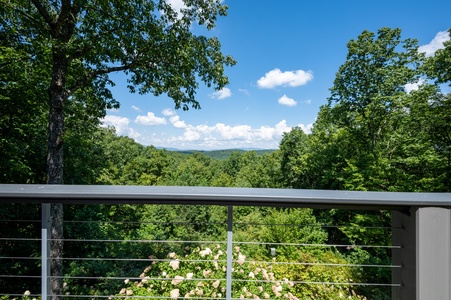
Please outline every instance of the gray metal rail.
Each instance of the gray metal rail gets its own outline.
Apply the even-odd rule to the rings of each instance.
[[[451,193],[405,193],[316,190],[279,189],[239,188],[197,187],[135,186],[98,186],[76,185],[21,185],[7,184],[0,186],[0,202],[19,203],[53,203],[76,204],[178,204],[201,205],[219,205],[291,207],[332,208],[374,210],[408,210],[412,207],[444,207],[451,208]]]

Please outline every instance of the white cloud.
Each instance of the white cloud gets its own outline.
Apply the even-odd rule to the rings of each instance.
[[[141,112],[142,110],[138,107],[134,105],[132,105],[131,108],[136,111]]]
[[[307,104],[311,104],[312,102],[312,100],[311,99],[307,99],[307,100],[302,101]]]
[[[232,94],[230,89],[225,87],[224,88],[211,94],[210,93],[210,97],[214,98],[215,99],[224,99],[230,97]]]
[[[186,149],[209,150],[215,149],[248,148],[277,149],[284,132],[289,132],[293,128],[287,124],[285,119],[272,126],[266,125],[255,127],[245,124],[230,125],[222,123],[217,123],[213,125],[204,124],[196,125],[190,125],[180,119],[176,112],[170,109],[166,109],[162,112],[173,126],[172,132],[166,128],[159,133],[155,128],[151,134],[140,133],[128,126],[132,123],[128,118],[117,116],[106,116],[103,122],[103,126],[115,126],[118,135],[126,135],[145,145],[152,145],[160,147]],[[135,122],[146,125],[160,123],[165,125],[168,121],[164,118],[158,118],[152,113],[148,113],[147,116],[139,116]],[[312,124],[298,124],[297,126],[301,128],[307,133],[311,132]]]
[[[418,90],[420,85],[422,85],[425,81],[424,79],[420,78],[417,82],[413,83],[409,83],[405,85],[404,86],[405,91],[408,93],[412,92],[410,91],[414,91]]]
[[[153,112],[148,112],[146,116],[140,116],[136,117],[135,122],[136,123],[138,124],[150,126],[155,125],[162,125],[167,124],[166,119],[164,118],[156,117]]]
[[[112,115],[107,115],[102,121],[102,126],[105,127],[110,126],[114,126],[117,135],[122,136],[120,135],[127,136],[128,136],[134,139],[138,139],[141,135],[132,128],[129,127],[130,120],[128,119],[129,118]]]
[[[176,114],[174,111],[169,108],[167,108],[163,110],[162,113],[163,115],[167,117],[172,116]]]
[[[240,148],[245,148],[249,147],[258,148],[270,148],[274,149],[278,148],[279,143],[284,133],[289,131],[293,128],[287,125],[286,120],[282,120],[273,127],[265,125],[258,128],[253,128],[248,125],[227,125],[223,123],[218,123],[212,126],[205,125],[205,124],[196,126],[188,125],[185,129],[183,135],[167,140],[168,145],[162,145],[165,147],[181,147],[193,149],[202,149],[206,150],[211,149]],[[305,125],[300,123],[299,126],[307,133],[311,133],[312,124]]]
[[[128,125],[131,121],[127,118],[113,115],[106,115],[104,119],[102,121],[103,126],[114,126],[118,135],[122,135],[126,134],[128,129]]]
[[[310,71],[299,70],[293,71],[287,71],[283,72],[279,69],[275,68],[277,69],[272,70],[267,73],[257,81],[257,85],[261,88],[273,88],[279,86],[284,86],[295,87],[307,84],[311,80],[313,79],[313,73]]]
[[[183,0],[166,0],[166,4],[167,2],[177,14],[177,18],[180,19],[181,19],[182,16],[181,11],[182,9],[186,9],[187,7],[184,2]]]
[[[188,141],[188,142],[192,141],[196,141],[200,139],[201,138],[201,134],[192,128],[188,128],[184,133],[182,138],[180,140],[185,142]]]
[[[425,45],[420,46],[418,49],[419,52],[425,52],[426,56],[428,57],[433,56],[438,49],[440,49],[444,48],[444,47],[443,43],[449,40],[450,40],[450,36],[448,32],[446,31],[441,31],[436,34],[436,35],[433,40],[429,43]]]
[[[294,99],[290,98],[285,95],[282,96],[282,97],[278,99],[278,102],[279,104],[287,106],[292,107],[297,105],[297,103]]]
[[[141,134],[137,132],[137,131],[132,128],[128,128],[128,131],[126,135],[131,138],[135,140],[135,141],[139,141],[138,140],[141,136]]]
[[[313,126],[313,124],[311,123],[306,125],[304,124],[298,124],[298,128],[299,126],[303,131],[304,133],[309,134],[311,133]]]
[[[188,127],[185,121],[181,121],[179,116],[177,115],[175,115],[171,117],[170,116],[169,120],[174,127],[177,128],[186,128]]]

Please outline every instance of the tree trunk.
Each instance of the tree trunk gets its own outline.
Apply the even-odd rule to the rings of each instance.
[[[64,102],[66,97],[64,88],[68,63],[64,54],[59,54],[57,50],[53,49],[53,70],[52,79],[49,90],[50,109],[48,129],[48,141],[47,146],[48,150],[47,161],[47,184],[63,184],[63,148],[64,126]],[[50,217],[51,221],[50,274],[52,276],[50,282],[50,291],[51,299],[56,300],[62,299],[63,283],[63,231],[63,203],[51,204],[51,209]]]

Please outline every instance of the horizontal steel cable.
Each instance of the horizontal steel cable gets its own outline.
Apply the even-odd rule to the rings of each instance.
[[[326,262],[323,263],[319,262],[299,262],[267,261],[246,261],[232,260],[232,263],[242,263],[261,264],[284,265],[294,265],[317,266],[325,266],[348,267],[363,267],[386,268],[399,268],[403,266],[399,265],[367,264],[328,263]],[[78,261],[121,261],[154,262],[170,262],[174,259],[160,259],[148,258],[144,259],[134,258],[63,258],[49,258],[49,260]],[[226,260],[184,260],[176,259],[181,263],[192,263],[215,262],[221,262],[225,264]],[[39,257],[34,259],[40,259]]]
[[[132,277],[105,277],[83,276],[49,276],[49,278],[66,279],[94,280],[119,280],[142,281],[143,279],[157,281],[170,281],[179,279],[185,281],[214,281],[218,280],[223,281],[227,280],[224,278],[193,278],[189,279],[185,278],[167,278],[163,277],[157,278],[148,277],[150,278]],[[327,282],[317,281],[319,282],[311,281],[313,282],[305,281],[293,281],[289,280],[289,282],[296,284],[334,285],[355,286],[372,286],[395,287],[400,287],[402,284],[392,283],[374,283],[352,282]],[[285,282],[282,280],[262,280],[254,279],[250,280],[242,279],[233,279],[233,282],[247,282],[268,283]]]

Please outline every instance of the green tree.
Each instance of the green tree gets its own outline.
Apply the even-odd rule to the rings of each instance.
[[[19,38],[13,35],[3,24],[7,21],[0,18],[0,101],[2,109],[0,111],[0,150],[2,154],[0,158],[0,183],[41,183],[45,177],[45,157],[46,117],[45,112],[48,108],[47,102],[40,103],[39,99],[47,96],[40,86],[45,77],[41,73],[37,72],[33,63],[28,61],[27,50],[29,46],[21,44]]]
[[[295,188],[307,188],[305,181],[306,177],[306,157],[309,152],[309,138],[300,127],[295,127],[288,133],[284,133],[282,140],[281,140],[279,148],[281,152],[281,171],[283,175],[284,183],[284,187]]]
[[[405,94],[405,85],[418,80],[418,71],[416,67],[421,61],[422,55],[419,54],[416,40],[410,39],[401,40],[401,29],[383,28],[378,30],[377,35],[366,30],[355,40],[351,40],[348,44],[348,53],[346,61],[339,69],[336,75],[329,99],[329,105],[335,104],[333,111],[335,115],[335,121],[342,126],[347,128],[355,137],[360,146],[371,150],[375,148],[377,143],[389,128],[389,122],[394,113],[401,108],[401,100]]]
[[[451,87],[451,39],[443,43],[444,47],[445,48],[437,50],[433,57],[428,58],[425,68],[426,73],[435,80],[439,83],[448,83]],[[451,36],[451,27],[448,31]]]

